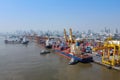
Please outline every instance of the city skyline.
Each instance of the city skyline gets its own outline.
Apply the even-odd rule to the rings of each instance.
[[[84,31],[88,31],[88,29],[90,29],[96,32],[102,30],[104,30],[105,26],[106,28],[110,28],[113,31],[117,30],[116,29],[120,30],[120,8],[120,1],[118,0],[99,0],[101,1],[95,0],[54,0],[1,0],[0,3],[0,32],[10,32],[18,30],[24,30],[22,31],[33,30],[41,30],[45,31],[50,30],[52,31],[57,30],[63,31],[64,28],[68,29],[71,28],[74,30]]]

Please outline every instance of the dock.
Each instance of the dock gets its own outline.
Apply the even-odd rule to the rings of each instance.
[[[112,66],[105,64],[102,63],[102,57],[99,55],[95,55],[97,54],[93,53],[93,57],[94,63],[104,66],[106,66],[106,67],[114,69],[120,71],[120,66]]]

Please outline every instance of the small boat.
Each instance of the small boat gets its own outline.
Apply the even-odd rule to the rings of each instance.
[[[26,41],[22,42],[22,44],[28,44],[29,42],[30,41]]]
[[[29,42],[30,41],[26,40],[26,37],[24,37],[21,43],[24,44],[28,44]]]
[[[42,54],[47,54],[51,52],[48,50],[43,50],[39,53]]]
[[[73,58],[72,57],[69,63],[69,65],[73,65],[78,63],[79,61]]]

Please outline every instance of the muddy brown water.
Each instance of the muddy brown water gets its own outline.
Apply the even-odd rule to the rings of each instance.
[[[112,70],[109,69],[103,66],[93,63],[87,64],[79,63],[75,65],[68,65],[69,60],[58,55],[59,54],[52,53],[45,55],[40,55],[40,51],[43,49],[38,46],[38,45],[33,42],[30,42],[29,45],[26,46],[21,44],[4,44],[3,38],[0,38],[0,80],[120,80],[120,72],[112,69]]]

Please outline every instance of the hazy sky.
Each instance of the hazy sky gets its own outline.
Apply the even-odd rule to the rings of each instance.
[[[65,28],[67,29],[71,27],[74,30],[84,31],[88,29],[91,29],[95,31],[99,31],[105,27],[109,28],[113,30],[116,28],[120,29],[120,0],[0,0],[0,32],[9,32],[17,30],[31,30],[29,29],[38,30],[63,30],[63,28]]]

